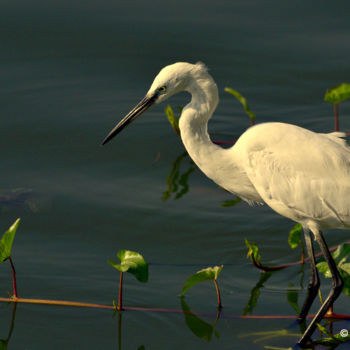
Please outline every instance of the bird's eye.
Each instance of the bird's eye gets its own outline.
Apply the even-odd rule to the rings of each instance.
[[[160,87],[156,90],[160,93],[165,93],[167,89],[166,86],[162,86]]]

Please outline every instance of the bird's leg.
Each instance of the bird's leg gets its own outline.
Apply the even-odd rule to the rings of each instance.
[[[320,286],[319,275],[316,266],[313,246],[311,237],[309,229],[304,228],[304,234],[307,251],[310,262],[310,272],[311,272],[309,281],[307,297],[304,303],[301,311],[299,315],[299,321],[300,323],[304,321],[311,307],[313,302],[317,295],[318,290]]]
[[[326,313],[330,306],[332,306],[335,300],[337,299],[341,292],[343,287],[343,282],[339,272],[333,259],[330,253],[321,231],[314,231],[315,238],[318,243],[319,244],[326,261],[330,269],[332,276],[332,287],[329,294],[319,310],[313,319],[303,335],[298,342],[300,346],[304,345],[309,340],[317,325],[321,320]]]

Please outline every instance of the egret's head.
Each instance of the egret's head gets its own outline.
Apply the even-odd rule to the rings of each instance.
[[[158,96],[154,103],[158,103],[162,102],[171,96],[179,92],[186,90],[190,80],[192,71],[197,66],[192,64],[184,62],[180,62],[164,67],[155,78],[146,96]]]
[[[146,95],[111,131],[104,140],[102,144],[103,145],[109,141],[121,131],[125,127],[153,105],[162,102],[171,96],[179,92],[186,90],[192,77],[197,73],[206,72],[206,66],[202,63],[192,64],[184,62],[180,62],[164,67],[155,78],[149,90]]]

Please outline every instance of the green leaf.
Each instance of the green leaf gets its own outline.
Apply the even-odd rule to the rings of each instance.
[[[335,340],[336,339],[338,342],[342,343],[349,342],[350,340],[350,334],[349,334],[346,336],[344,336],[339,333],[337,333],[337,334],[333,336]]]
[[[227,87],[224,90],[228,93],[232,95],[242,104],[245,111],[249,117],[252,123],[253,123],[255,118],[255,114],[252,112],[251,111],[247,103],[246,98],[245,98],[237,91],[231,88]]]
[[[350,244],[348,243],[346,243],[339,246],[338,247],[332,254],[332,255],[334,259],[337,264],[345,258],[350,258]]]
[[[334,336],[322,325],[318,323],[316,324],[320,331],[329,337],[334,339]]]
[[[343,263],[343,264],[338,267],[345,272],[350,275],[350,263]]]
[[[242,201],[241,198],[237,197],[233,200],[228,200],[224,201],[221,205],[223,207],[230,207],[234,206]]]
[[[317,324],[317,326],[321,332],[328,336],[326,337],[328,338],[321,338],[313,341],[313,343],[318,344],[327,345],[325,346],[337,345],[340,343],[344,343],[350,341],[350,334],[345,337],[343,336],[339,333],[335,335],[334,335],[323,326],[321,324]]]
[[[289,233],[288,242],[291,248],[294,249],[301,244],[302,240],[301,241],[302,225],[298,223],[298,224],[295,225]]]
[[[174,112],[171,106],[170,105],[167,105],[166,109],[165,107],[165,113],[173,129],[177,135],[180,135],[179,122],[179,118],[175,117]]]
[[[338,104],[343,101],[350,98],[350,84],[348,84],[344,83],[332,89],[328,89],[323,99],[327,102],[334,104]]]
[[[343,285],[343,291],[346,295],[350,297],[350,277],[348,274],[347,277],[343,278],[344,287]]]
[[[349,263],[350,261],[350,244],[348,243],[344,243],[346,244],[339,245],[337,249],[332,253],[332,256],[334,260],[338,267],[347,264],[346,262],[349,258]],[[323,265],[322,262],[326,262],[325,261],[323,257],[317,265]],[[331,275],[328,276],[331,277]]]
[[[336,264],[344,283],[343,292],[349,296],[350,296],[350,244],[346,243],[339,246],[332,254],[332,256]],[[327,278],[331,278],[332,276],[331,272],[327,263],[323,257],[316,265],[320,273],[321,273]]]
[[[319,272],[323,274],[326,278],[331,278],[332,276],[328,265],[325,261],[321,261],[323,262],[320,262],[316,265],[318,270],[319,270]]]
[[[182,290],[180,295],[182,296],[192,287],[201,282],[207,281],[208,280],[212,280],[212,281],[216,280],[218,276],[223,268],[223,265],[220,266],[210,267],[201,270],[190,276],[187,280]]]
[[[125,250],[121,250],[116,254],[121,263],[119,264],[112,260],[108,260],[108,263],[118,270],[122,272],[128,272],[132,274],[141,282],[148,282],[148,265],[144,258],[138,253],[133,251]]]
[[[20,221],[19,217],[14,223],[4,234],[1,240],[0,241],[0,263],[1,263],[8,259],[11,255],[12,246],[15,235]]]
[[[259,266],[261,263],[261,257],[257,246],[255,243],[251,243],[246,239],[245,238],[245,243],[248,249],[247,257],[249,257],[254,265],[258,264]]]

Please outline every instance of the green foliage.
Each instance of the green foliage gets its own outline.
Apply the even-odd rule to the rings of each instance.
[[[188,180],[189,176],[195,169],[193,161],[189,160],[190,165],[186,171],[181,174],[180,172],[181,164],[184,158],[188,156],[187,152],[183,152],[180,156],[176,158],[172,165],[172,168],[167,178],[166,182],[168,189],[163,193],[162,200],[165,201],[171,197],[172,193],[176,193],[174,200],[175,199],[179,199],[189,191]]]
[[[189,307],[186,303],[183,297],[181,299],[181,303],[182,309],[184,313],[186,325],[187,325],[194,335],[201,339],[204,339],[208,342],[210,342],[212,338],[213,332],[218,339],[220,335],[218,332],[215,328],[216,321],[213,325],[212,325],[202,320],[194,314],[191,311]]]
[[[344,283],[343,292],[349,296],[350,296],[350,244],[341,244],[332,254],[333,258],[336,264]],[[316,265],[320,273],[321,273],[327,278],[332,278],[331,272],[328,265],[322,257],[317,265]]]
[[[241,202],[242,201],[241,198],[237,197],[233,200],[228,200],[224,201],[221,205],[223,207],[232,207]]]
[[[349,335],[345,337],[343,336],[339,333],[335,335],[334,335],[330,332],[323,326],[321,324],[317,324],[317,326],[321,332],[328,336],[326,337],[328,338],[321,338],[317,340],[314,340],[313,343],[328,346],[332,346],[336,345],[350,341],[350,335]]]
[[[302,225],[298,223],[298,224],[295,225],[289,233],[288,242],[291,248],[294,249],[299,246],[302,242],[301,236],[302,232]]]
[[[252,314],[253,310],[256,306],[260,295],[260,290],[264,285],[265,282],[270,278],[273,273],[271,272],[265,272],[261,273],[259,281],[257,283],[251,291],[249,300],[243,311],[243,315]]]
[[[120,261],[120,264],[118,264],[112,260],[108,260],[108,263],[121,272],[128,272],[135,276],[138,281],[143,282],[148,282],[148,265],[143,256],[136,252],[127,250],[121,250],[116,254]]]
[[[11,255],[12,246],[15,235],[20,221],[19,217],[14,223],[4,234],[0,241],[0,263],[1,263],[8,259]]]
[[[350,98],[350,84],[348,84],[344,83],[332,89],[328,89],[323,99],[327,102],[334,104],[338,104],[343,101]]]
[[[177,118],[174,114],[174,112],[171,106],[170,105],[166,105],[168,106],[165,109],[165,113],[172,127],[176,134],[180,136],[179,122],[179,118]]]
[[[266,266],[262,265],[261,261],[261,257],[257,246],[255,243],[251,243],[246,239],[245,238],[245,242],[248,249],[247,258],[248,256],[251,260],[254,266],[261,270],[266,271],[275,271],[280,270],[288,266],[289,265],[270,266]]]
[[[226,87],[224,90],[228,93],[232,95],[242,104],[245,111],[249,117],[252,125],[253,123],[254,125],[255,115],[252,111],[251,113],[251,111],[246,100],[239,92],[231,88]]]
[[[218,276],[223,268],[223,265],[220,266],[210,267],[201,270],[190,276],[187,280],[182,290],[180,295],[182,296],[191,288],[197,284],[208,280],[215,281],[217,280]]]
[[[261,265],[261,257],[259,252],[258,247],[255,243],[251,243],[246,239],[245,238],[245,243],[248,249],[247,257],[249,257],[254,265],[257,266],[257,265]]]

